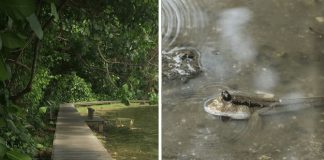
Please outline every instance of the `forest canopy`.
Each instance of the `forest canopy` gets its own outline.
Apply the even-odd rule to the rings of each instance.
[[[1,0],[0,5],[0,127],[0,159],[5,156],[10,158],[10,154],[24,156],[23,153],[30,155],[35,154],[37,146],[26,126],[42,127],[42,106],[57,104],[64,102],[99,100],[121,100],[126,103],[132,99],[147,99],[153,103],[157,103],[158,73],[158,0],[129,1],[115,0],[98,0],[94,1],[82,0]]]

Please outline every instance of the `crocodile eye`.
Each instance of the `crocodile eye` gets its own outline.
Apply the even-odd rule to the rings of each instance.
[[[221,92],[222,99],[226,101],[228,101],[232,100],[232,96],[230,95],[228,91],[225,90]]]

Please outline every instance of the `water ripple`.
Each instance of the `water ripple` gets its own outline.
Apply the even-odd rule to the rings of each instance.
[[[201,39],[205,36],[199,35],[197,39],[197,34],[203,33],[202,31],[205,27],[208,21],[208,19],[206,15],[201,9],[196,0],[163,0],[162,3],[161,13],[162,15],[161,23],[162,23],[161,29],[162,35],[162,41],[163,49],[166,50],[175,45],[175,42],[180,42],[185,44],[194,41],[203,42]],[[196,42],[193,44],[197,45]]]

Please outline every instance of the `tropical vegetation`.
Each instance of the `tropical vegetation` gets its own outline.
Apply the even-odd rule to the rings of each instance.
[[[94,100],[121,100],[126,104],[132,99],[147,99],[153,103],[157,103],[157,93],[158,27],[158,0],[129,1],[115,0],[98,0],[94,1],[82,0],[1,0],[0,5],[0,159],[30,159],[44,153],[50,152],[51,143],[55,127],[55,116],[58,104],[65,102],[87,101]]]

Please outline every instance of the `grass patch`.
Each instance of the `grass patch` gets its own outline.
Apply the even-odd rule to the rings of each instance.
[[[158,159],[158,106],[148,106],[147,104],[141,105],[137,103],[131,103],[130,107],[120,103],[114,103],[116,104],[102,105],[96,105],[91,107],[96,110],[94,114],[98,115],[107,121],[114,119],[121,118],[129,118],[134,120],[134,123],[131,129],[126,127],[122,127],[110,126],[104,130],[104,134],[97,134],[98,138],[102,140],[105,146],[114,159],[136,159],[141,160]],[[77,107],[78,111],[84,116],[87,115],[87,107]]]

